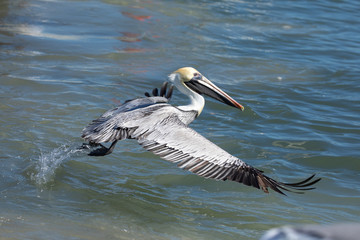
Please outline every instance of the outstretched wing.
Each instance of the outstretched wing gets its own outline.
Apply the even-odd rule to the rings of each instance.
[[[106,112],[83,130],[82,138],[92,143],[111,142],[128,138],[137,139],[140,144],[146,149],[166,160],[177,163],[180,168],[186,169],[202,177],[220,180],[230,180],[238,182],[261,189],[265,192],[270,188],[284,195],[283,190],[296,192],[313,189],[311,186],[321,179],[313,179],[314,175],[300,182],[294,183],[285,183],[276,181],[264,175],[262,171],[251,166],[239,159],[231,155],[202,136],[198,133],[187,126],[196,116],[197,112],[184,112],[177,108],[167,104],[172,92],[171,88],[166,95],[166,83],[160,90],[160,97],[157,89],[153,91],[153,97],[146,93],[147,98],[140,98],[128,101],[124,104],[117,107]]]
[[[172,95],[174,86],[172,84],[168,89],[168,83],[164,82],[159,92],[157,88],[154,88],[152,92],[153,96],[147,92],[145,94],[146,97],[129,100],[125,101],[125,103],[115,108],[109,110],[93,121],[88,126],[83,129],[82,138],[90,142],[97,143],[114,141],[128,138],[134,130],[138,128],[137,121],[145,118],[156,111],[158,109],[166,106]],[[151,125],[151,121],[146,123]],[[142,127],[146,129],[146,126]]]
[[[219,180],[230,180],[238,182],[261,189],[265,192],[270,188],[279,193],[284,194],[281,190],[292,191],[310,190],[314,188],[310,187],[321,179],[312,180],[314,175],[303,181],[296,183],[284,183],[276,181],[264,175],[262,171],[255,168],[247,164],[241,160],[231,155],[219,147],[208,140],[192,129],[188,127],[175,115],[171,115],[144,133],[133,137],[138,139],[138,141],[146,150],[150,151],[164,159],[172,162],[177,163],[178,167],[186,169],[200,176],[207,178],[211,178]]]
[[[82,138],[93,143],[112,142],[112,141],[125,139],[130,137],[131,133],[143,123],[148,123],[151,127],[151,122],[145,120],[158,109],[169,106],[167,103],[168,99],[161,97],[148,97],[146,98],[140,98],[129,101],[113,109],[109,110],[93,121],[86,127],[82,130]]]

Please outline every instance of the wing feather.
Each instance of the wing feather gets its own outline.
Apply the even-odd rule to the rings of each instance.
[[[321,179],[312,180],[313,176],[298,183],[285,183],[279,182],[264,175],[262,171],[255,168],[247,164],[241,160],[233,156],[214,144],[186,125],[175,115],[171,115],[151,128],[145,134],[137,136],[138,141],[146,150],[150,151],[168,161],[176,163],[178,167],[188,170],[200,176],[207,178],[212,178],[218,180],[229,180],[239,182],[262,190],[267,193],[269,187],[277,192],[285,195],[282,190],[302,193],[298,191],[314,189],[309,187]]]
[[[92,121],[88,126],[83,129],[82,136],[87,141],[96,143],[107,142],[111,142],[116,140],[120,140],[128,138],[133,135],[138,128],[142,123],[135,120],[140,120],[146,118],[148,114],[156,110],[165,106],[171,106],[166,103],[170,100],[164,97],[155,97],[139,98],[130,100],[119,106],[108,111],[103,114],[98,118]]]
[[[205,138],[195,131],[186,125],[195,118],[196,112],[193,116],[188,112],[184,112],[166,103],[168,99],[164,97],[147,97],[149,98],[136,99],[128,102],[118,107],[108,111],[101,116],[84,129],[82,137],[89,142],[97,143],[114,141],[129,138],[136,139],[146,150],[150,151],[164,159],[171,162],[176,163],[178,167],[188,170],[200,176],[207,178],[212,178],[218,180],[229,180],[242,183],[246,185],[261,189],[265,192],[270,188],[279,193],[284,194],[283,190],[296,192],[313,189],[311,186],[321,179],[313,179],[314,175],[300,182],[294,183],[284,183],[276,181],[264,175],[262,171],[255,168],[247,164],[241,160],[231,155]]]

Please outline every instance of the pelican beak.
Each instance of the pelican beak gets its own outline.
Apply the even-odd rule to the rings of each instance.
[[[192,90],[198,93],[199,94],[204,94],[215,99],[228,105],[239,109],[244,112],[244,107],[228,95],[214,84],[205,77],[200,75],[198,75],[193,77],[190,81],[184,82],[184,84]]]

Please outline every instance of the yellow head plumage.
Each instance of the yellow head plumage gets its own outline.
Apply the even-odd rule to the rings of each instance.
[[[180,68],[173,72],[174,73],[178,73],[180,77],[183,82],[187,82],[191,80],[194,76],[194,74],[201,74],[195,68],[189,67],[182,67],[184,68]]]

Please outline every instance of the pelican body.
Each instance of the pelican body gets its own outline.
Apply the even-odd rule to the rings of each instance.
[[[146,97],[134,99],[106,112],[84,129],[82,136],[92,146],[101,146],[88,154],[94,156],[101,156],[110,154],[113,150],[117,141],[127,139],[136,139],[141,146],[168,161],[176,163],[178,167],[188,170],[202,177],[220,180],[229,180],[238,182],[261,189],[268,194],[268,188],[285,195],[283,190],[299,193],[304,190],[310,190],[315,188],[309,187],[320,180],[320,178],[314,180],[314,175],[302,181],[295,183],[283,183],[266,176],[262,171],[247,164],[243,161],[227,152],[208,140],[192,129],[187,126],[200,115],[205,105],[204,94],[226,104],[244,111],[244,107],[224,92],[195,69],[190,67],[185,67],[177,70],[168,76],[169,81],[173,84],[167,93],[167,82],[163,85],[159,94],[156,88],[153,92],[154,97],[147,93]],[[182,106],[173,106],[168,103],[174,86],[190,99],[189,104]],[[111,146],[107,148],[100,143],[111,142]]]

